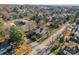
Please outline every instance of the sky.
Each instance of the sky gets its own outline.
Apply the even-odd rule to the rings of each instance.
[[[0,0],[0,4],[33,4],[38,5],[36,4],[49,5],[58,5],[65,4],[63,5],[68,4],[79,4],[79,0]]]

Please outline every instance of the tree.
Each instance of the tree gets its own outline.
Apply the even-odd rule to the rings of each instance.
[[[77,19],[79,16],[79,12],[77,12],[75,16]]]
[[[4,24],[1,20],[0,23],[0,34],[1,36],[5,36],[5,34],[3,30],[3,26]]]
[[[41,19],[41,18],[36,15],[37,16],[32,16],[30,19],[36,22],[37,24],[38,25]]]
[[[77,21],[77,18],[79,18],[79,13],[78,11],[75,15],[74,20],[73,22]]]
[[[0,21],[0,28],[1,30],[3,26],[3,22]]]
[[[24,41],[24,32],[15,26],[12,26],[10,30],[10,38],[12,42],[14,42],[19,45],[20,43],[21,45]]]
[[[52,46],[51,52],[54,52],[57,48],[58,50],[58,46],[56,44],[53,48]]]
[[[54,28],[58,28],[58,23],[53,23],[51,24],[47,27],[54,29]]]
[[[60,38],[59,42],[62,43],[64,42],[64,36]]]
[[[29,19],[34,20],[37,18],[34,16],[33,16]]]

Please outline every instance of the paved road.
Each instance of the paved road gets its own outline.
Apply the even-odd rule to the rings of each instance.
[[[61,29],[55,32],[56,33],[52,35],[43,42],[32,49],[32,53],[31,51],[30,55],[38,55],[49,54],[48,49],[49,45],[55,41],[64,31],[67,27],[68,25],[69,24],[65,24]]]

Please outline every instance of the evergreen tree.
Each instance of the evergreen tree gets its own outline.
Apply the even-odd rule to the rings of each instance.
[[[12,26],[10,32],[10,37],[11,41],[16,43],[17,44],[22,44],[24,41],[24,32],[15,26]]]

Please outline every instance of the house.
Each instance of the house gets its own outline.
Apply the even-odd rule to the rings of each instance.
[[[79,49],[78,46],[71,47],[67,46],[63,47],[65,48],[59,50],[58,54],[61,55],[72,55],[77,53],[78,51],[79,53]]]
[[[46,30],[43,28],[37,27],[34,32],[38,34],[42,34],[42,35],[46,33]]]
[[[70,41],[74,42],[79,44],[79,37],[74,37],[76,38],[70,38]]]

